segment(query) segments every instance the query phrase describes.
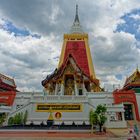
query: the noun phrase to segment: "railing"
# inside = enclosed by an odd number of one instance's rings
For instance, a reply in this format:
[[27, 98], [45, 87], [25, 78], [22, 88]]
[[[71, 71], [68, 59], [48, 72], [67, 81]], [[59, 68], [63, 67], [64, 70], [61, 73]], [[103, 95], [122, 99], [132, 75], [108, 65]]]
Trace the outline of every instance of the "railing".
[[87, 92], [85, 93], [88, 98], [95, 98], [93, 99], [98, 98], [113, 98], [113, 94], [112, 96], [111, 92]]
[[25, 108], [27, 108], [30, 104], [31, 106], [31, 102], [29, 102], [22, 107], [10, 113], [9, 116], [10, 117], [14, 115], [19, 112], [22, 112], [24, 110], [25, 112]]
[[48, 95], [44, 97], [32, 97], [34, 98], [30, 101], [33, 102], [87, 102], [88, 100], [89, 99], [85, 96], [74, 96], [62, 95], [64, 96], [58, 95]]
[[54, 100], [58, 100], [59, 98], [59, 96], [51, 95], [49, 95], [44, 98], [47, 100], [52, 100], [50, 101]]

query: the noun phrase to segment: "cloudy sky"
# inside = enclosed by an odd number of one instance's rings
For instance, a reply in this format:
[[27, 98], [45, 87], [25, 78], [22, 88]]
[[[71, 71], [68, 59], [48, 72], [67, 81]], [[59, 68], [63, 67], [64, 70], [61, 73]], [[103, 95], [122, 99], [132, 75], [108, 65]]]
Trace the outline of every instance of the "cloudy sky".
[[[15, 79], [18, 89], [22, 91], [42, 91], [41, 81], [57, 67], [63, 41], [63, 34], [68, 33], [73, 22], [75, 13], [75, 8], [76, 0], [12, 0], [0, 0], [0, 73], [5, 74]], [[100, 81], [102, 86], [109, 90], [115, 83], [116, 88], [119, 84], [121, 86], [124, 84], [125, 78], [135, 71], [137, 64], [140, 68], [140, 0], [92, 0], [78, 0], [79, 10], [79, 16], [84, 32], [89, 33], [89, 42], [91, 51], [96, 74]]]

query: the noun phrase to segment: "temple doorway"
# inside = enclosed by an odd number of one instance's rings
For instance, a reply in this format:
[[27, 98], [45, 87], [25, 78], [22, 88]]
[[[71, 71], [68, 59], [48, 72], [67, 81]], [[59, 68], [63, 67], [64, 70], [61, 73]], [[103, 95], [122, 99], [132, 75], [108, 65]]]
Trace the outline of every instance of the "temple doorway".
[[124, 104], [124, 110], [125, 110], [124, 114], [125, 120], [134, 120], [134, 115], [133, 108], [133, 104]]
[[66, 75], [65, 78], [65, 90], [64, 95], [74, 95], [74, 76], [72, 75]]

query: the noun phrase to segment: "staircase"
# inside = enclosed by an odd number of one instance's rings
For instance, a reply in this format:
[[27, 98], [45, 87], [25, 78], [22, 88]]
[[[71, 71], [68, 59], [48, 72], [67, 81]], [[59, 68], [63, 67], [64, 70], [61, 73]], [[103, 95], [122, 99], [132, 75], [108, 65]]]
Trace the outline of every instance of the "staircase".
[[23, 112], [28, 109], [25, 108], [29, 108], [27, 107], [33, 104], [30, 102], [28, 102], [28, 103], [24, 105], [24, 106], [20, 108], [15, 111], [14, 111], [7, 116], [10, 117], [11, 117], [15, 115], [20, 112]]

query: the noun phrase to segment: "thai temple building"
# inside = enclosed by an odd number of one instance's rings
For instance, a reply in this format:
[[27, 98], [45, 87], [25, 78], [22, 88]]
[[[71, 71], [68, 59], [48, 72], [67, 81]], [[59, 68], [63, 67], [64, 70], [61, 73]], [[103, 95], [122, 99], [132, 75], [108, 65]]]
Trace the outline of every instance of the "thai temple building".
[[113, 93], [115, 103], [117, 104], [121, 102], [123, 103], [125, 111], [125, 120], [136, 120], [140, 121], [140, 72], [137, 67], [135, 72], [129, 77], [126, 80], [124, 86], [121, 90], [115, 90]]
[[6, 112], [7, 116], [5, 125], [7, 125], [9, 117], [10, 118], [21, 112], [23, 113], [28, 112], [28, 115], [26, 124], [30, 124], [32, 123], [38, 125], [42, 124], [47, 125], [48, 121], [52, 120], [54, 124], [58, 124], [59, 125], [63, 124], [68, 125], [74, 124], [79, 125], [85, 124], [89, 125], [89, 113], [91, 109], [96, 110], [97, 105], [101, 104], [107, 106], [107, 114], [106, 112], [107, 120], [105, 126], [108, 128], [126, 128], [128, 120], [140, 121], [140, 72], [137, 67], [135, 72], [131, 76], [127, 78], [123, 88], [121, 89], [116, 89], [115, 91], [111, 92], [104, 91], [104, 89], [100, 87], [100, 82], [96, 75], [93, 64], [88, 39], [88, 34], [84, 32], [80, 23], [78, 12], [78, 5], [76, 5], [76, 12], [74, 21], [69, 33], [64, 35], [64, 36], [61, 54], [58, 66], [52, 74], [48, 75], [42, 82], [43, 89], [42, 92], [20, 92], [16, 90], [16, 86], [13, 79], [0, 75], [0, 112]]
[[8, 77], [2, 74], [0, 74], [0, 113], [10, 112], [11, 111], [11, 107], [13, 104], [16, 94], [16, 92], [17, 92], [15, 83], [14, 79]]

